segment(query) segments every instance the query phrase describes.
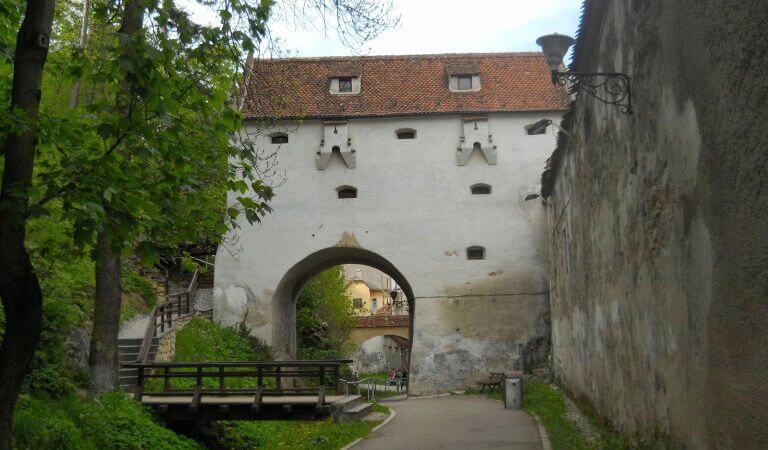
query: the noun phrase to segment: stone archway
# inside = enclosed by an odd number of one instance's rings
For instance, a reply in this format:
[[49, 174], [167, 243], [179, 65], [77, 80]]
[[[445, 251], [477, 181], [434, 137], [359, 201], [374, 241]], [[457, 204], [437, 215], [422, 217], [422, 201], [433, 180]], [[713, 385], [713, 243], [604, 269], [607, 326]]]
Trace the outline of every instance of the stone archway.
[[407, 339], [412, 342], [414, 304], [413, 303], [414, 295], [410, 284], [405, 277], [389, 260], [374, 252], [356, 247], [330, 247], [315, 252], [296, 263], [287, 271], [280, 281], [272, 297], [272, 322], [271, 343], [278, 357], [285, 359], [293, 359], [296, 355], [296, 300], [304, 285], [316, 275], [324, 270], [337, 265], [348, 264], [361, 264], [373, 267], [386, 273], [392, 277], [402, 289], [409, 301], [410, 314], [408, 327], [410, 331]]

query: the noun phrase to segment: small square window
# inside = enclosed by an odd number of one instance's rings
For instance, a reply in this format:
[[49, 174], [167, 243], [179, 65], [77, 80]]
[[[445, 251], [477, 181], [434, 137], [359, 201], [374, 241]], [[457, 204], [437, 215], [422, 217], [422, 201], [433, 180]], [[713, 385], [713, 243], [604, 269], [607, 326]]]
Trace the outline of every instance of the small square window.
[[284, 133], [276, 133], [271, 136], [271, 143], [274, 144], [279, 144], [288, 143], [288, 135]]
[[460, 90], [471, 90], [472, 88], [472, 76], [468, 75], [459, 75], [461, 76], [457, 76], [457, 89]]
[[362, 298], [356, 298], [354, 299], [353, 300], [353, 307], [359, 309], [363, 307], [363, 302]]
[[467, 260], [481, 260], [485, 259], [485, 248], [478, 246], [475, 246], [467, 248]]
[[352, 77], [341, 77], [338, 79], [339, 87], [338, 91], [341, 93], [351, 93], [352, 91]]

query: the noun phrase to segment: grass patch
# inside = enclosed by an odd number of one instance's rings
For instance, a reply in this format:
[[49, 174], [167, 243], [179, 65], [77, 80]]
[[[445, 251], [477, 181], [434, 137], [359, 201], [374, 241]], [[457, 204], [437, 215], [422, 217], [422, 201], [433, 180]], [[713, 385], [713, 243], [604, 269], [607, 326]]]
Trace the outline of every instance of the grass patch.
[[16, 405], [13, 434], [14, 448], [43, 450], [92, 449], [197, 449], [201, 448], [196, 442], [170, 431], [158, 423], [149, 411], [123, 393], [109, 393], [93, 399], [82, 399], [73, 395], [53, 400], [45, 397], [22, 396]]
[[[221, 361], [236, 362], [257, 362], [271, 359], [271, 352], [268, 346], [244, 332], [228, 327], [223, 327], [209, 320], [194, 316], [188, 324], [176, 332], [175, 342], [176, 350], [172, 362], [217, 362]], [[258, 379], [254, 377], [226, 378], [227, 387], [234, 388], [256, 388], [258, 384]], [[179, 389], [192, 389], [195, 385], [195, 379], [193, 375], [188, 378], [175, 378], [171, 380], [171, 387]], [[147, 391], [160, 391], [163, 387], [163, 381], [159, 379], [149, 379], [146, 384]], [[219, 388], [218, 378], [212, 377], [205, 377], [202, 384], [207, 388]], [[274, 387], [274, 379], [265, 379], [263, 384], [267, 387]], [[231, 370], [251, 370], [245, 369], [230, 369]], [[183, 371], [181, 368], [173, 371]], [[195, 369], [189, 369], [192, 374]]]
[[554, 388], [547, 383], [533, 380], [526, 380], [524, 384], [523, 409], [538, 416], [546, 429], [553, 449], [587, 449], [591, 448], [575, 423], [568, 418], [566, 414], [567, 410], [562, 391]]
[[129, 320], [137, 315], [149, 313], [158, 302], [157, 295], [150, 282], [129, 268], [123, 268], [121, 275], [121, 280], [123, 287], [123, 295], [121, 301], [120, 319], [122, 323]]
[[338, 449], [359, 438], [366, 437], [371, 430], [378, 422], [353, 422], [337, 423], [329, 419], [324, 421], [314, 422], [288, 421], [234, 421], [221, 423], [222, 429], [222, 444], [228, 448], [237, 449], [263, 448], [268, 449], [286, 448], [293, 449]]

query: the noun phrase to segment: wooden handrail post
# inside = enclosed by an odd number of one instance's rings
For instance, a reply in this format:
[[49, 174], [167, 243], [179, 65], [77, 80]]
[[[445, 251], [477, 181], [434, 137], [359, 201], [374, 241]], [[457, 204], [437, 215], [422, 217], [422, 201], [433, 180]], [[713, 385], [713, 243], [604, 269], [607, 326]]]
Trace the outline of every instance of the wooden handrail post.
[[224, 367], [225, 366], [219, 366], [219, 387], [220, 393], [224, 394], [225, 388]]
[[333, 367], [333, 374], [334, 378], [333, 381], [333, 385], [335, 389], [336, 394], [340, 393], [339, 385], [339, 381], [340, 377], [339, 374], [339, 364], [335, 364]]
[[164, 388], [163, 386], [164, 391], [168, 391], [171, 387], [169, 373], [169, 368], [170, 367], [166, 366], [162, 369], [164, 369], [163, 374], [164, 372]]
[[198, 365], [196, 369], [196, 386], [199, 388], [203, 387], [202, 386], [202, 376], [203, 366], [199, 365]]
[[136, 390], [134, 396], [135, 400], [141, 401], [143, 393], [144, 375], [144, 366], [137, 366], [137, 385]]
[[263, 386], [263, 369], [262, 367], [258, 367], [257, 370], [257, 383], [259, 388], [262, 388]]
[[325, 387], [325, 366], [321, 366], [320, 369], [319, 384], [321, 387]]
[[280, 376], [281, 369], [279, 365], [276, 365], [275, 368], [276, 389], [279, 391], [282, 390], [281, 383], [281, 374]]

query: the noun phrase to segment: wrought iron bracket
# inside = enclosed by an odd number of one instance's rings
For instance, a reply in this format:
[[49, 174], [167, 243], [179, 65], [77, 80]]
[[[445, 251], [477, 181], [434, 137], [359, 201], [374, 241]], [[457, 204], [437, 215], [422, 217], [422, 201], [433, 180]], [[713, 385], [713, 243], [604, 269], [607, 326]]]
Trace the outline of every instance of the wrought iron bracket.
[[552, 82], [561, 86], [569, 85], [576, 92], [583, 92], [606, 104], [617, 106], [621, 112], [630, 115], [634, 112], [632, 110], [630, 77], [623, 73], [602, 73], [580, 72], [561, 72], [554, 70], [552, 72]]

